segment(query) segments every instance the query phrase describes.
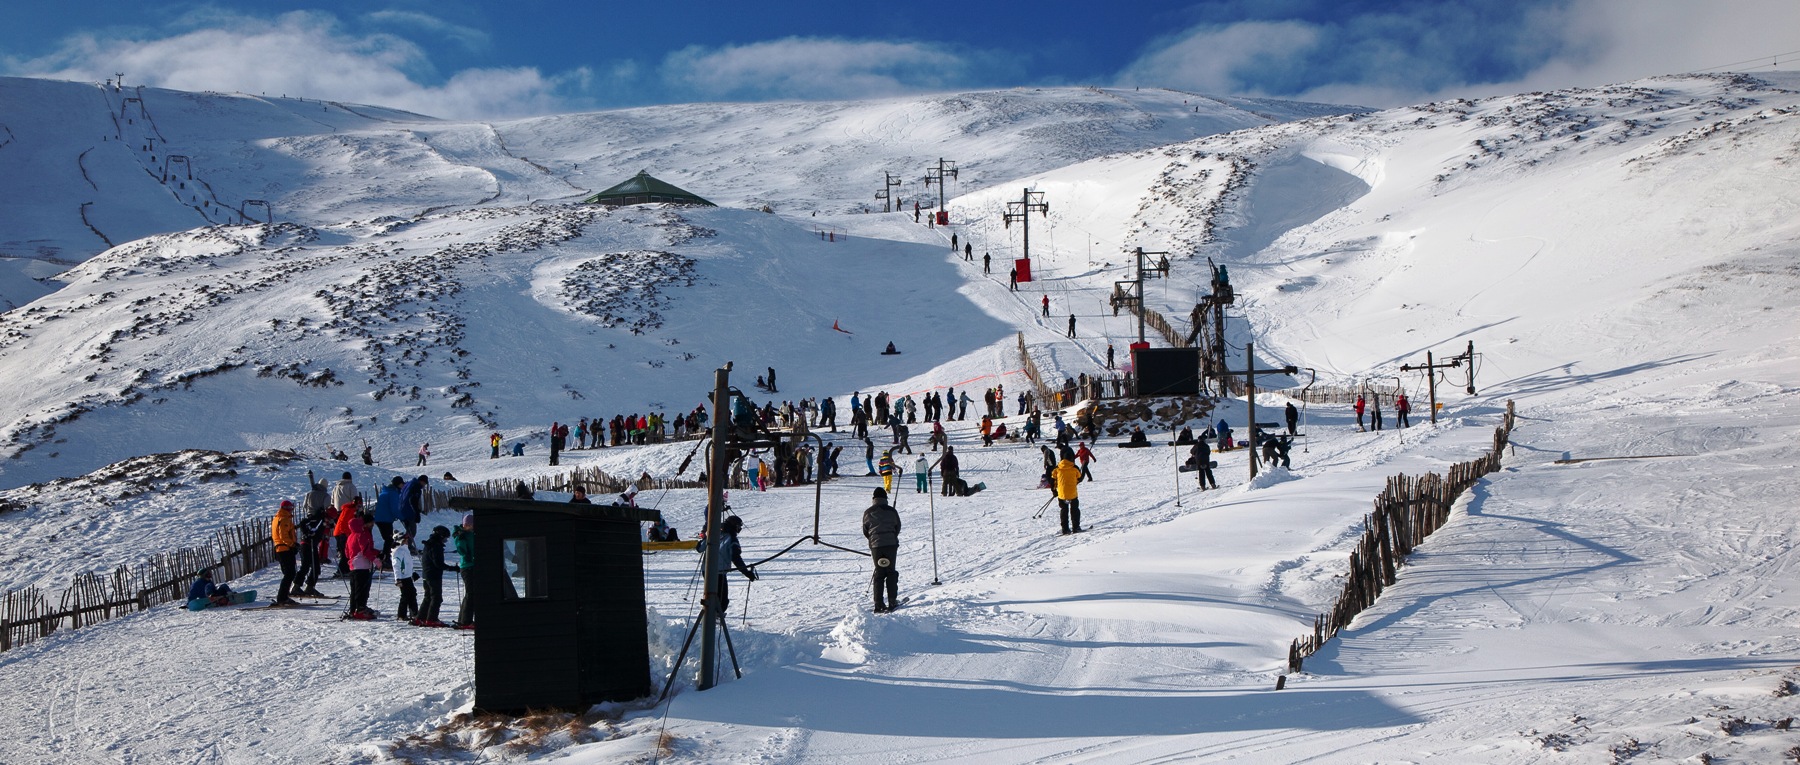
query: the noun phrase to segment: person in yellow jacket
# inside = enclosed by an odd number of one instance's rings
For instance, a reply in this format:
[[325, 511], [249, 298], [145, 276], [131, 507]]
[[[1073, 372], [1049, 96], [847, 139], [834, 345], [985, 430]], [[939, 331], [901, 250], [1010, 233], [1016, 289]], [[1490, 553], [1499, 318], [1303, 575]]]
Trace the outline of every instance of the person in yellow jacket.
[[294, 504], [284, 499], [272, 520], [271, 529], [271, 537], [276, 558], [282, 570], [282, 578], [274, 605], [279, 606], [299, 605], [290, 598], [297, 572], [296, 558], [299, 547], [293, 517]]
[[1059, 504], [1062, 534], [1078, 533], [1082, 530], [1077, 485], [1080, 478], [1080, 471], [1071, 460], [1064, 458], [1051, 473], [1052, 484]]
[[892, 457], [892, 449], [885, 450], [877, 465], [877, 471], [882, 477], [884, 493], [891, 494], [896, 477], [901, 472], [901, 468]]

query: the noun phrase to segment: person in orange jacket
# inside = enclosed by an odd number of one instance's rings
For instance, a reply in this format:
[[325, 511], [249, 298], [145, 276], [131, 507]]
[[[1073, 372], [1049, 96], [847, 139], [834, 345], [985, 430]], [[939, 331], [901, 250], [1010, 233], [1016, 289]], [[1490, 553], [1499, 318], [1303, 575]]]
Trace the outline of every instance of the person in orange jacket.
[[277, 595], [272, 605], [282, 607], [298, 604], [290, 598], [297, 571], [296, 558], [298, 551], [298, 542], [293, 519], [294, 503], [283, 499], [271, 523], [271, 537], [276, 558], [282, 570], [282, 576]]
[[1076, 460], [1079, 464], [1081, 477], [1085, 480], [1093, 480], [1089, 465], [1093, 461], [1097, 461], [1097, 458], [1091, 451], [1084, 442], [1079, 442], [1077, 451], [1075, 452]]

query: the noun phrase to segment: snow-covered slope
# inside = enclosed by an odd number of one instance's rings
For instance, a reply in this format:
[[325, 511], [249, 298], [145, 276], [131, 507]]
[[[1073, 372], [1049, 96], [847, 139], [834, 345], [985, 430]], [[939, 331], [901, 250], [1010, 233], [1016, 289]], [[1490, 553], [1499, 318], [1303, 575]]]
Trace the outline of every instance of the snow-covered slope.
[[[1214, 262], [1228, 265], [1237, 293], [1227, 340], [1255, 342], [1260, 360], [1314, 368], [1322, 384], [1406, 385], [1421, 408], [1413, 429], [1360, 432], [1347, 405], [1308, 405], [1293, 466], [1247, 481], [1243, 452], [1220, 453], [1219, 492], [1179, 482], [1172, 449], [1102, 449], [1081, 497], [1089, 532], [1059, 537], [1028, 445], [980, 446], [971, 421], [950, 424], [967, 476], [990, 487], [969, 500], [900, 491], [903, 610], [866, 613], [867, 560], [808, 544], [761, 566], [753, 588], [734, 578], [732, 629], [745, 677], [700, 694], [684, 674], [669, 709], [628, 705], [581, 731], [503, 746], [445, 722], [471, 699], [466, 638], [303, 611], [255, 617], [153, 610], [0, 655], [0, 685], [41, 691], [0, 696], [0, 716], [34, 723], [0, 744], [0, 761], [80, 762], [98, 757], [220, 762], [264, 752], [342, 762], [541, 759], [583, 763], [640, 762], [1772, 762], [1793, 757], [1789, 720], [1800, 713], [1800, 593], [1784, 583], [1800, 562], [1788, 485], [1800, 456], [1799, 81], [1726, 75], [1671, 78], [1271, 125], [1060, 166], [998, 132], [967, 138], [963, 168], [1015, 168], [952, 202], [950, 230], [823, 205], [799, 171], [783, 171], [760, 193], [706, 114], [771, 131], [803, 122], [795, 105], [686, 107], [730, 201], [775, 200], [776, 216], [742, 210], [499, 205], [384, 218], [351, 200], [332, 223], [203, 228], [120, 246], [68, 272], [66, 288], [0, 318], [9, 486], [157, 450], [375, 444], [381, 466], [351, 468], [364, 486], [406, 471], [418, 442], [433, 441], [431, 471], [474, 481], [552, 472], [539, 457], [487, 460], [486, 432], [531, 441], [553, 420], [696, 405], [719, 362], [735, 360], [739, 385], [767, 366], [779, 368], [784, 398], [1004, 385], [1022, 391], [1018, 339], [1048, 376], [1092, 372], [1137, 329], [1105, 303], [1133, 247], [1171, 252], [1171, 278], [1151, 283], [1146, 301], [1181, 327]], [[314, 460], [221, 472], [218, 457], [135, 459], [90, 478], [6, 491], [4, 586], [56, 586], [67, 574], [183, 544], [297, 494], [304, 467], [336, 473], [344, 463]], [[1506, 399], [1523, 415], [1503, 470], [1480, 483], [1374, 607], [1274, 692], [1288, 646], [1332, 600], [1369, 503], [1389, 475], [1439, 470], [1485, 449]], [[755, 561], [813, 530], [813, 488], [732, 493]], [[647, 557], [658, 681], [695, 606], [691, 555]], [[519, 156], [588, 163], [614, 141], [601, 127], [531, 131], [575, 116], [495, 127]], [[874, 479], [862, 476], [863, 450], [839, 434], [844, 478], [823, 486], [825, 539], [853, 547]], [[205, 638], [240, 655], [250, 693], [172, 681], [166, 646]], [[1477, 393], [1462, 393], [1460, 369], [1440, 381], [1441, 422], [1424, 425], [1424, 379], [1397, 368], [1475, 343]], [[1035, 280], [1008, 290], [1005, 269], [1024, 239], [1000, 214], [1027, 187], [1044, 192], [1051, 211], [1030, 221]], [[673, 476], [687, 444], [573, 452], [565, 462]], [[679, 489], [642, 498], [691, 532], [703, 499]], [[816, 128], [761, 140], [790, 157], [837, 152]], [[435, 122], [429, 142], [480, 155], [480, 131]], [[202, 714], [232, 697], [234, 725]], [[1217, 414], [1241, 425], [1242, 400], [1220, 402]], [[974, 246], [973, 263], [949, 252], [950, 234]], [[663, 157], [690, 149], [673, 128]], [[878, 115], [887, 103], [829, 107]], [[320, 665], [356, 682], [313, 680]]]

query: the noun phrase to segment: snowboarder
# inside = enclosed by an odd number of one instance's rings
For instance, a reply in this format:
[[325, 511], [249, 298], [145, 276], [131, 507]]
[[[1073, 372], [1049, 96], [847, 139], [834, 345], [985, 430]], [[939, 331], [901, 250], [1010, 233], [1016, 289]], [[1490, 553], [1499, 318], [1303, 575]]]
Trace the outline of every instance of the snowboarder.
[[282, 576], [277, 595], [272, 605], [276, 607], [284, 607], [298, 605], [291, 597], [297, 572], [296, 557], [299, 546], [293, 518], [294, 505], [291, 501], [283, 500], [271, 522], [271, 538], [275, 556], [281, 568]]
[[1070, 460], [1062, 459], [1051, 473], [1051, 479], [1059, 505], [1062, 535], [1081, 532], [1079, 501], [1077, 491], [1077, 484], [1080, 478], [1080, 471]]
[[1202, 491], [1207, 490], [1209, 482], [1212, 489], [1217, 489], [1218, 485], [1212, 470], [1211, 450], [1207, 442], [1203, 437], [1195, 440], [1189, 451], [1189, 462], [1196, 466], [1197, 478]]
[[215, 584], [212, 579], [211, 568], [206, 568], [199, 571], [196, 579], [192, 584], [187, 594], [187, 601], [204, 599], [208, 600], [210, 605], [227, 605], [231, 603], [231, 591], [228, 585]]
[[869, 544], [874, 568], [872, 579], [874, 611], [880, 613], [889, 611], [898, 605], [898, 577], [895, 565], [901, 521], [896, 509], [888, 504], [886, 490], [878, 488], [873, 491], [873, 502], [863, 513], [862, 526], [863, 532]]
[[1299, 418], [1299, 412], [1292, 402], [1288, 402], [1285, 407], [1285, 419], [1287, 431], [1289, 436], [1293, 436], [1297, 435], [1297, 426]]

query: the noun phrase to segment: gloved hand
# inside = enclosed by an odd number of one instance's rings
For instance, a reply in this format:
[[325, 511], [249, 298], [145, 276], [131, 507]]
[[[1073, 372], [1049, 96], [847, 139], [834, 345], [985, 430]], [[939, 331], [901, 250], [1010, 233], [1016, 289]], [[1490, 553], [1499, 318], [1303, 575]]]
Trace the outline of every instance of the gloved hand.
[[753, 582], [759, 578], [757, 574], [754, 565], [746, 570], [745, 574], [748, 579]]

